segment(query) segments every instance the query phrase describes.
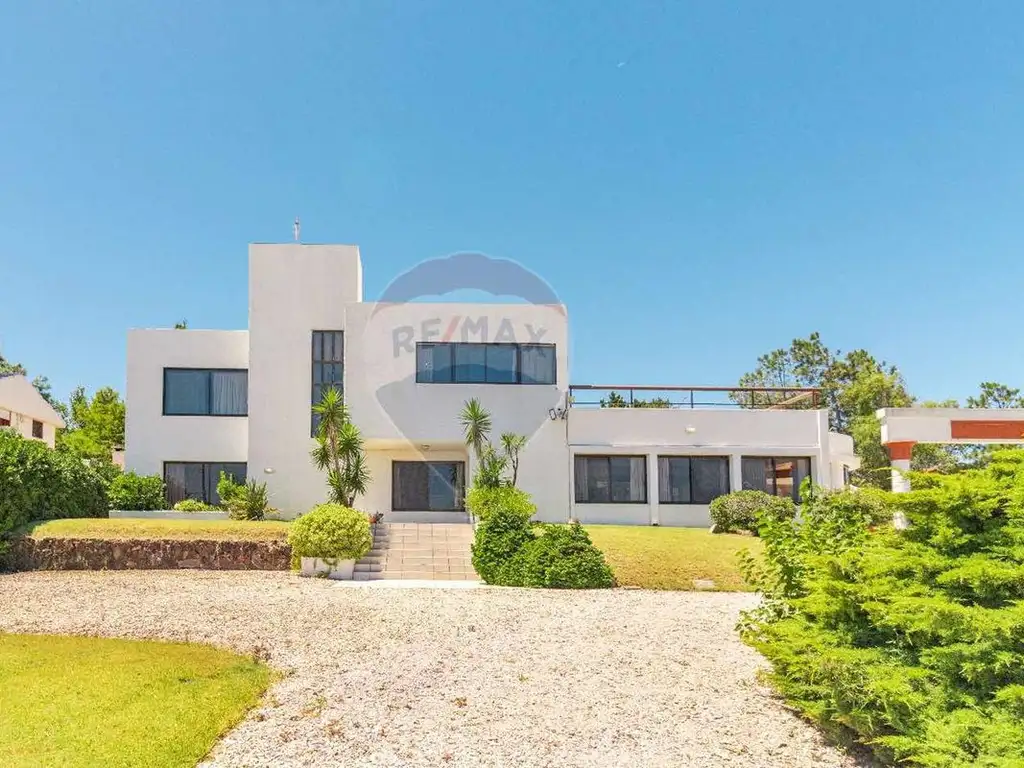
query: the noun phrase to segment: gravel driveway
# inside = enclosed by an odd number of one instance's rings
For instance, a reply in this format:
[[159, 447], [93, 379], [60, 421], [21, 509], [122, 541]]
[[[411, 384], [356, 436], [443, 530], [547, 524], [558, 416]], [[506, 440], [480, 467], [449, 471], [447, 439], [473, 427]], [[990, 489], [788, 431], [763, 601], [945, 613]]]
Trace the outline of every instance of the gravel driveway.
[[210, 642], [250, 653], [257, 646], [270, 652], [270, 663], [287, 673], [258, 708], [217, 746], [205, 766], [696, 766], [855, 766], [855, 760], [825, 745], [815, 730], [786, 711], [754, 678], [760, 657], [740, 643], [732, 630], [739, 611], [753, 602], [751, 595], [633, 591], [560, 592], [501, 589], [460, 590], [347, 588], [280, 572], [32, 572], [0, 576], [0, 631], [88, 634]]

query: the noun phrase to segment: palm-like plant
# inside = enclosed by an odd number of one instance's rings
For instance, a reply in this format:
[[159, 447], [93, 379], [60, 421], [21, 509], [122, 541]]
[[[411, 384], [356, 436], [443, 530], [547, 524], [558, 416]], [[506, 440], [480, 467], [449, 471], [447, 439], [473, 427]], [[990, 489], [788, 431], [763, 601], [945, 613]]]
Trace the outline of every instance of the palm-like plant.
[[478, 461], [489, 442], [489, 436], [492, 426], [490, 413], [484, 408], [476, 398], [472, 398], [465, 403], [459, 418], [463, 429], [466, 445], [471, 446]]
[[501, 443], [506, 457], [512, 473], [511, 484], [514, 488], [517, 483], [520, 451], [525, 447], [528, 439], [524, 436], [509, 432], [505, 432], [501, 434]]
[[355, 424], [351, 422], [348, 409], [339, 391], [332, 387], [324, 391], [321, 401], [312, 408], [319, 417], [319, 423], [316, 434], [317, 445], [310, 453], [319, 470], [326, 470], [330, 501], [350, 507], [354, 504], [355, 497], [366, 493], [371, 479], [370, 473], [366, 464], [361, 433]]

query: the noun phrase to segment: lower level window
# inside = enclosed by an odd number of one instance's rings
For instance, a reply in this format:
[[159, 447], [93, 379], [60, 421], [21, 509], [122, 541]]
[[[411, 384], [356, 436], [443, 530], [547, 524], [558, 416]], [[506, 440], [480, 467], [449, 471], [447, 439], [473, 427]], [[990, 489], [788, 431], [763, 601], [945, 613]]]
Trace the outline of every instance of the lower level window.
[[392, 506], [393, 511], [460, 511], [464, 509], [464, 490], [465, 462], [413, 461], [393, 461]]
[[36, 420], [32, 420], [31, 433], [33, 438], [42, 439], [43, 437], [43, 422]]
[[660, 456], [658, 470], [659, 504], [708, 504], [717, 497], [729, 493], [729, 457], [690, 457]]
[[646, 456], [590, 456], [576, 455], [574, 465], [574, 486], [576, 503], [647, 503], [647, 479]]
[[219, 504], [220, 500], [216, 487], [222, 471], [241, 484], [246, 482], [247, 468], [246, 463], [228, 462], [165, 462], [164, 468], [167, 502], [172, 505], [185, 499], [195, 499], [211, 504]]
[[799, 492], [800, 486], [804, 479], [811, 476], [810, 459], [806, 457], [742, 457], [742, 475], [743, 489], [761, 490], [773, 495], [792, 498], [796, 503], [800, 502]]

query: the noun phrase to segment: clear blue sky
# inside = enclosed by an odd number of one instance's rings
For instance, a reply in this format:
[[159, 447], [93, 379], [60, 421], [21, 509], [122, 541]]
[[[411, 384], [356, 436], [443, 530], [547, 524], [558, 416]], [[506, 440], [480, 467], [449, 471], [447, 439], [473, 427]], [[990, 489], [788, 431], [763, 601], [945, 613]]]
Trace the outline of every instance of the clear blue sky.
[[583, 2], [141, 2], [10, 3], [0, 14], [0, 331], [3, 355], [49, 377], [62, 397], [75, 385], [123, 387], [126, 329], [139, 326], [246, 327], [246, 243], [290, 240], [292, 217], [301, 214], [305, 241], [357, 243], [362, 249], [367, 297], [377, 296], [393, 276], [423, 259], [468, 249], [519, 260], [547, 279], [570, 309], [574, 382], [730, 384], [761, 354], [817, 329], [832, 347], [863, 347], [901, 366], [913, 392], [925, 398], [965, 397], [985, 378], [1024, 386], [1021, 308], [1024, 269], [1024, 6], [1019, 2], [689, 3]]

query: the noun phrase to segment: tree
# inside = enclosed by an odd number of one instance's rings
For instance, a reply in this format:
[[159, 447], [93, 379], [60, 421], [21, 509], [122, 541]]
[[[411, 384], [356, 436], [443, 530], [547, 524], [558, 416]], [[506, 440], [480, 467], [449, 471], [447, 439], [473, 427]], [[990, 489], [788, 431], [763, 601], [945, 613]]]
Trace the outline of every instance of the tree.
[[[499, 487], [506, 484], [515, 487], [518, 476], [520, 453], [527, 443], [527, 437], [509, 432], [502, 433], [500, 438], [502, 447], [501, 453], [491, 445], [489, 438], [492, 427], [491, 415], [475, 397], [465, 402], [459, 417], [467, 447], [471, 447], [477, 460], [477, 468], [474, 478], [474, 485], [478, 487]], [[512, 474], [510, 481], [505, 478], [505, 470], [511, 466]]]
[[349, 412], [340, 392], [333, 386], [324, 391], [321, 401], [312, 408], [319, 418], [316, 434], [317, 445], [311, 452], [311, 456], [318, 469], [327, 471], [327, 479], [329, 490], [329, 501], [352, 508], [356, 496], [366, 494], [371, 478], [365, 459], [362, 436], [358, 428], [350, 419]]
[[467, 446], [472, 447], [475, 457], [479, 460], [483, 453], [484, 447], [489, 444], [489, 436], [492, 426], [490, 414], [475, 397], [465, 403], [459, 418], [462, 426]]
[[181, 330], [188, 329], [188, 323], [187, 319], [183, 319], [180, 321], [175, 323], [174, 328], [176, 330]]
[[984, 382], [979, 385], [980, 391], [978, 397], [967, 397], [967, 408], [1024, 408], [1024, 399], [1019, 388], [1012, 388], [1004, 384], [993, 382]]
[[600, 402], [600, 407], [605, 408], [625, 408], [629, 407], [640, 408], [669, 408], [673, 406], [668, 399], [660, 397], [655, 397], [648, 401], [640, 398], [633, 397], [628, 401], [613, 390], [609, 394], [606, 398], [602, 398]]
[[[829, 410], [830, 428], [853, 436], [856, 452], [863, 462], [856, 479], [860, 483], [887, 487], [890, 479], [888, 454], [880, 442], [880, 428], [875, 412], [883, 407], [908, 407], [914, 402], [899, 371], [894, 365], [879, 360], [862, 348], [843, 354], [824, 345], [816, 331], [804, 339], [794, 339], [789, 348], [777, 349], [759, 357], [755, 369], [740, 378], [739, 385], [746, 387], [816, 387], [821, 389], [822, 405]], [[736, 393], [733, 399], [746, 407], [764, 407], [782, 402], [786, 395], [782, 393]], [[809, 400], [792, 404], [797, 408], [816, 407]]]

